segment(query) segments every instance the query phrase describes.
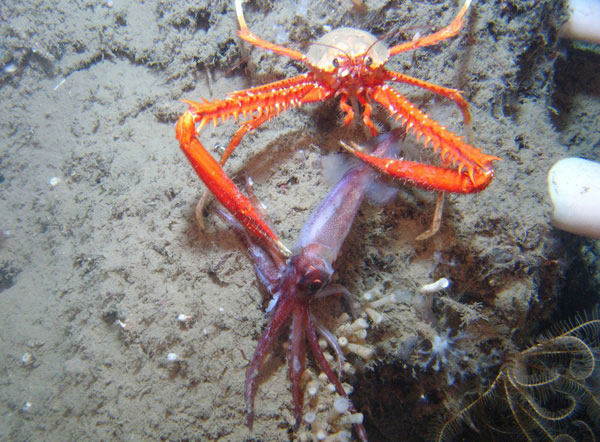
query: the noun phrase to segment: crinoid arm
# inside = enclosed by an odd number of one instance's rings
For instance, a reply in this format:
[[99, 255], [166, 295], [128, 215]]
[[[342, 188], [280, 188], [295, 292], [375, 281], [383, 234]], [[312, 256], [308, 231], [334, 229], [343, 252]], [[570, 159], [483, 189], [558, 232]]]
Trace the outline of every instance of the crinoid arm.
[[450, 418], [441, 424], [437, 430], [436, 436], [434, 440], [437, 442], [452, 442], [456, 440], [462, 440], [460, 434], [466, 424], [478, 431], [473, 422], [472, 414], [482, 407], [485, 407], [487, 402], [492, 400], [497, 382], [499, 381], [500, 375], [498, 376], [484, 393], [480, 395], [474, 400], [466, 405], [454, 410]]
[[587, 344], [597, 360], [600, 356], [600, 304], [594, 307], [591, 312], [584, 312], [578, 315], [573, 319], [564, 322], [560, 322], [555, 326], [551, 328], [550, 332], [542, 336], [548, 338], [557, 337], [565, 335], [577, 337]]
[[[597, 381], [600, 335], [600, 320], [598, 307], [590, 314], [585, 314], [571, 321], [559, 324], [550, 332], [541, 336], [536, 344], [520, 352], [516, 352], [507, 357], [493, 383], [482, 395], [448, 419], [440, 429], [437, 438], [439, 442], [461, 440], [465, 422], [473, 422], [473, 426], [477, 428], [479, 440], [513, 440], [521, 435], [524, 441], [595, 441], [600, 431], [600, 393]], [[484, 417], [484, 422], [477, 417]]]

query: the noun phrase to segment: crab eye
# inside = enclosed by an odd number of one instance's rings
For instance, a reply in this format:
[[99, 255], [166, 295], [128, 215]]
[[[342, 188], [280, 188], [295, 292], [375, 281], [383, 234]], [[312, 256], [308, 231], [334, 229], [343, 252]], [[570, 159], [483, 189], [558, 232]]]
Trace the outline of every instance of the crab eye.
[[332, 65], [336, 68], [340, 67], [339, 66], [339, 62], [338, 58], [334, 58], [332, 61]]
[[369, 56], [365, 58], [364, 64], [367, 66], [371, 66], [373, 62], [373, 61], [372, 57]]

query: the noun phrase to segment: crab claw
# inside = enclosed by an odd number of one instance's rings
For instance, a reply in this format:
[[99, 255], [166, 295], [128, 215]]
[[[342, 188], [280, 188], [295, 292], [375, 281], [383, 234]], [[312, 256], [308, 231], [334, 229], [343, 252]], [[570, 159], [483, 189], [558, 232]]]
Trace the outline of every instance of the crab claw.
[[262, 219], [258, 212], [247, 197], [242, 193], [225, 173], [220, 165], [208, 152], [196, 137], [194, 115], [188, 110], [179, 119], [176, 124], [176, 137], [179, 141], [182, 149], [198, 175], [208, 188], [228, 211], [253, 235], [259, 240], [275, 246], [286, 258], [291, 255], [290, 250], [280, 241], [276, 235]]

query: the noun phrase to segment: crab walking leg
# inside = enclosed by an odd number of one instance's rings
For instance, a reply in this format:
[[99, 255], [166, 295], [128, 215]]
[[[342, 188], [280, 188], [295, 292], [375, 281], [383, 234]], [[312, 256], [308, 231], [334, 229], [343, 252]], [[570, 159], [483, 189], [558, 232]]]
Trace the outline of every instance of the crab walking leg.
[[232, 181], [228, 178], [221, 167], [196, 138], [194, 119], [193, 115], [188, 111], [181, 116], [176, 125], [176, 136], [180, 143], [181, 148], [187, 157], [196, 172], [208, 188], [230, 213], [258, 239], [275, 245], [284, 256], [290, 256], [290, 251], [280, 241], [275, 234], [260, 217], [257, 211], [246, 196], [242, 194]]
[[262, 39], [249, 30], [245, 21], [243, 14], [243, 10], [242, 6], [243, 0], [235, 0], [235, 6], [239, 27], [238, 36], [249, 43], [256, 46], [264, 48], [271, 51], [298, 61], [305, 62], [307, 57], [302, 53], [298, 51], [266, 41]]
[[469, 126], [471, 123], [471, 117], [468, 102], [463, 97], [459, 90], [441, 86], [400, 73], [392, 71], [386, 71], [385, 73], [387, 80], [407, 84], [421, 88], [442, 96], [454, 101], [461, 111], [465, 125]]
[[459, 11], [456, 16], [450, 24], [444, 28], [432, 34], [427, 35], [412, 41], [399, 44], [390, 48], [390, 55], [392, 56], [404, 52], [427, 46], [436, 44], [442, 41], [456, 36], [464, 24], [464, 17], [470, 5], [472, 0], [466, 0], [462, 7]]
[[423, 241], [432, 237], [438, 232], [441, 226], [442, 215], [443, 211], [444, 204], [445, 194], [444, 192], [438, 192], [436, 199], [436, 204], [434, 212], [434, 216], [430, 228], [418, 235], [415, 239], [418, 241]]

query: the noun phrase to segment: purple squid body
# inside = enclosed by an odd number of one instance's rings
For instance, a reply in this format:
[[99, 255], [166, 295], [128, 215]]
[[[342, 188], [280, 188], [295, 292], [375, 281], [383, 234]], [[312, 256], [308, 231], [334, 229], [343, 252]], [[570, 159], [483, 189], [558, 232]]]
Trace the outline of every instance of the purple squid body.
[[[277, 256], [278, 250], [264, 250], [230, 215], [220, 213], [240, 234], [247, 247], [259, 279], [273, 299], [268, 310], [272, 316], [260, 339], [253, 357], [246, 370], [245, 396], [248, 425], [252, 428], [254, 413], [254, 400], [257, 390], [260, 370], [272, 346], [287, 324], [291, 323], [289, 354], [289, 375], [291, 382], [297, 426], [301, 422], [303, 407], [303, 391], [301, 387], [301, 379], [306, 363], [306, 342], [318, 365], [335, 387], [338, 394], [347, 397], [338, 377], [327, 361], [318, 341], [318, 333], [327, 340], [341, 360], [343, 356], [335, 338], [315, 317], [311, 310], [312, 300], [327, 294], [344, 293], [345, 289], [331, 285], [324, 291], [333, 273], [332, 265], [338, 255], [370, 184], [378, 177], [378, 173], [365, 164], [359, 163], [348, 171], [332, 189], [307, 221], [294, 248], [294, 253], [286, 262], [281, 256]], [[370, 140], [372, 153], [378, 156], [392, 156], [400, 135], [397, 130]], [[355, 424], [354, 429], [361, 440], [366, 442], [367, 436], [362, 424]], [[350, 412], [356, 412], [355, 408], [350, 404]]]
[[[293, 249], [295, 251], [301, 250], [312, 244], [318, 244], [323, 250], [321, 256], [331, 264], [337, 257], [345, 239], [351, 228], [354, 219], [362, 203], [369, 185], [380, 175], [370, 167], [361, 163], [347, 171], [339, 182], [333, 187], [302, 228], [299, 238]], [[400, 133], [397, 129], [374, 139], [368, 143], [375, 147], [372, 153], [378, 157], [390, 156], [391, 151], [396, 149]]]

